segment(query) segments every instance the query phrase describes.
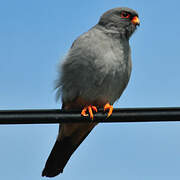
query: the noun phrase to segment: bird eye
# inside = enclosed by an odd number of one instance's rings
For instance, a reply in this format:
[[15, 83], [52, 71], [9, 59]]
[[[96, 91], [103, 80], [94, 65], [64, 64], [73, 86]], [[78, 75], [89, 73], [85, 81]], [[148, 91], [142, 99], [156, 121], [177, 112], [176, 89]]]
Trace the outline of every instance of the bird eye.
[[120, 16], [122, 17], [120, 18], [129, 18], [130, 16], [130, 14], [126, 12], [122, 12]]

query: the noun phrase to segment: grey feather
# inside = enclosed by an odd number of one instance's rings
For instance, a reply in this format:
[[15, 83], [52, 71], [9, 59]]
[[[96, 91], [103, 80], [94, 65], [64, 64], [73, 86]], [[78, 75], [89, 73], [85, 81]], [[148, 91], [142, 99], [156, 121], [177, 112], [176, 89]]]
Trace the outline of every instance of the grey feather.
[[62, 65], [62, 74], [60, 79], [59, 79], [57, 88], [60, 89], [62, 88], [62, 92], [58, 90], [58, 93], [62, 93], [63, 102], [71, 101], [77, 97], [80, 96], [88, 101], [100, 100], [106, 98], [106, 100], [112, 104], [120, 97], [129, 80], [131, 69], [131, 56], [129, 44], [125, 36], [120, 38], [119, 34], [114, 31], [109, 31], [97, 25], [90, 30], [79, 37], [74, 43]]

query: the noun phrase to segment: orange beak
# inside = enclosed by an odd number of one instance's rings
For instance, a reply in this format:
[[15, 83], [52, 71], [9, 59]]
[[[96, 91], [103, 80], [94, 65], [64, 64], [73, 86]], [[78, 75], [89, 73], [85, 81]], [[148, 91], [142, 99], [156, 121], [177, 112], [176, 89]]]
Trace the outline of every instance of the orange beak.
[[139, 26], [140, 25], [140, 21], [138, 17], [136, 16], [135, 15], [131, 21], [134, 25], [138, 25]]

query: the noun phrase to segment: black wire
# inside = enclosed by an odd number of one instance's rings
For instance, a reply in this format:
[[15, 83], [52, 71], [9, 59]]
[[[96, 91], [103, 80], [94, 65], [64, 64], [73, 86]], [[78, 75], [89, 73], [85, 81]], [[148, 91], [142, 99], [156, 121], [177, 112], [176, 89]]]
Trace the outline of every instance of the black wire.
[[[92, 122], [88, 117], [82, 117], [79, 110], [75, 111], [77, 110], [72, 111], [68, 111], [53, 109], [47, 110], [49, 109], [45, 109], [41, 110], [1, 110], [0, 113], [0, 124], [41, 124], [64, 123], [75, 123], [80, 122], [85, 123]], [[178, 107], [172, 107], [170, 108], [130, 108], [114, 109], [113, 114], [108, 118], [106, 118], [107, 114], [102, 110], [101, 110], [97, 113], [94, 114], [94, 118], [93, 122], [98, 122], [103, 123], [114, 122], [118, 123], [119, 122], [123, 123], [130, 122], [147, 122], [176, 121], [180, 121], [180, 108]]]

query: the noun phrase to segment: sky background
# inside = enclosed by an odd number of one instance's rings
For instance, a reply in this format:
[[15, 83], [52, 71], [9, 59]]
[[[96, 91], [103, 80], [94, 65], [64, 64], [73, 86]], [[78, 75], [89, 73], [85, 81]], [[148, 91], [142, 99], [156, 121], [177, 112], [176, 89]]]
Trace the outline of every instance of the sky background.
[[[179, 69], [180, 65], [180, 49], [179, 45], [180, 39], [180, 13], [179, 9], [180, 5], [180, 1], [176, 0], [166, 1], [161, 0], [157, 1], [131, 0], [78, 0], [74, 1], [66, 0], [33, 0], [29, 1], [25, 0], [0, 0], [0, 105], [0, 109], [57, 109], [61, 107], [61, 104], [55, 102], [54, 81], [57, 76], [57, 65], [66, 53], [75, 39], [81, 34], [86, 31], [98, 22], [100, 16], [107, 10], [115, 7], [126, 6], [137, 10], [141, 21], [141, 25], [131, 39], [130, 42], [132, 50], [133, 68], [131, 79], [127, 88], [120, 99], [114, 107], [165, 107], [180, 106], [180, 86], [179, 79], [180, 73]], [[173, 123], [127, 123], [99, 124], [87, 138], [73, 155], [64, 170], [64, 173], [53, 179], [70, 180], [74, 179], [83, 180], [101, 179], [106, 180], [112, 179], [133, 180], [180, 180], [180, 123], [171, 122]], [[53, 125], [4, 125], [0, 126], [0, 179], [5, 180], [10, 180], [14, 179], [23, 180], [34, 180], [49, 179], [41, 177], [41, 172], [57, 136], [58, 124]]]

